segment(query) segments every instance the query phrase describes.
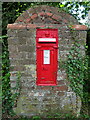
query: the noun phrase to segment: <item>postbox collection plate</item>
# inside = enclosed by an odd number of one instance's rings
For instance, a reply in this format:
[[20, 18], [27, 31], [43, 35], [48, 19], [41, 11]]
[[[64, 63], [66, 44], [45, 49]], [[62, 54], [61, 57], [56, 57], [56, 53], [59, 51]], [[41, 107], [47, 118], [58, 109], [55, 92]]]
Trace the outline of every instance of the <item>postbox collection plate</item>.
[[[37, 29], [36, 34], [36, 70], [37, 78], [36, 83], [37, 85], [46, 86], [52, 86], [57, 85], [57, 74], [58, 58], [58, 30], [56, 29]], [[48, 37], [47, 35], [48, 33]]]
[[45, 50], [43, 51], [44, 53], [44, 57], [43, 55], [44, 59], [43, 64], [50, 64], [50, 50]]

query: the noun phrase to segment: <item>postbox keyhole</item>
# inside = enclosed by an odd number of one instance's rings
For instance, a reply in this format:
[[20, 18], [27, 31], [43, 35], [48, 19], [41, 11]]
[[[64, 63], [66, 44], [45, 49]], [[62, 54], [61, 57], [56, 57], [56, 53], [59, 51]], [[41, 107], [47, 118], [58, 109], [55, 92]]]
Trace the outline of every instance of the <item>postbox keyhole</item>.
[[47, 68], [45, 67], [43, 67], [43, 70], [47, 70]]

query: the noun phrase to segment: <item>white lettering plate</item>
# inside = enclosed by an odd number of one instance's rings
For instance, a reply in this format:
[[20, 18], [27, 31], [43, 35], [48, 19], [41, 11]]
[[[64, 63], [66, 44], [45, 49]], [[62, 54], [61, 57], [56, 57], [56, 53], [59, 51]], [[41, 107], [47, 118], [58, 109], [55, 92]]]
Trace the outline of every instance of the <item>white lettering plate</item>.
[[50, 64], [50, 50], [44, 50], [44, 64]]

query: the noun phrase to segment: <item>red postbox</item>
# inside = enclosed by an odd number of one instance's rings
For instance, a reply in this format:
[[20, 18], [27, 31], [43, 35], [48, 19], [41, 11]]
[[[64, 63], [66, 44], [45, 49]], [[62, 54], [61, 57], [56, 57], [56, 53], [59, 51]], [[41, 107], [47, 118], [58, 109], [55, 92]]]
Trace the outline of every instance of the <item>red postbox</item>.
[[37, 73], [36, 71], [37, 77], [36, 83], [37, 85], [46, 86], [52, 86], [57, 85], [57, 70], [58, 66], [57, 68], [58, 64], [58, 30], [56, 29], [37, 29], [36, 34], [36, 69]]

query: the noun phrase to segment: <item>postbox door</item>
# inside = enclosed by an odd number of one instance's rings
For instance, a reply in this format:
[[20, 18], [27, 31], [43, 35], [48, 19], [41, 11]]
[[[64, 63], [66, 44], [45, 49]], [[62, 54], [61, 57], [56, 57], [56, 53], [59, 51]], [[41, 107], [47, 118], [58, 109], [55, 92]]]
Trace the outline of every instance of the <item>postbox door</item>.
[[57, 49], [56, 49], [52, 47], [42, 47], [38, 49], [37, 52], [37, 85], [56, 85], [56, 81], [57, 77], [56, 79], [57, 75]]

